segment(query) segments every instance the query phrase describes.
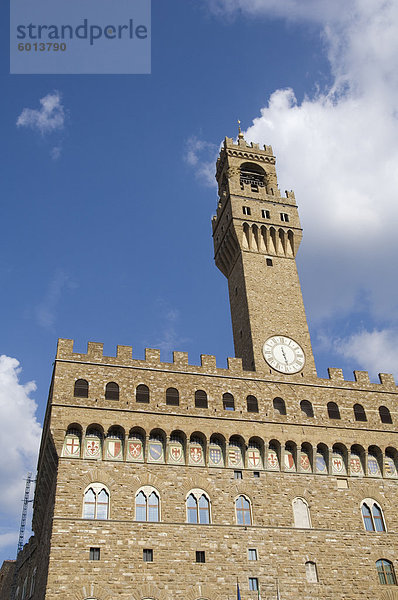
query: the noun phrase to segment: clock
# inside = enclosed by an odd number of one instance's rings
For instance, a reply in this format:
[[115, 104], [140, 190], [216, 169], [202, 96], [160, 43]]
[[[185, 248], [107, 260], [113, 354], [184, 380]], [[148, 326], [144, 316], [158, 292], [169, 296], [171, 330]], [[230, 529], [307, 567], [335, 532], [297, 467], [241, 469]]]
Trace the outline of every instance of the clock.
[[297, 373], [302, 370], [305, 364], [305, 355], [303, 350], [299, 344], [292, 339], [288, 337], [280, 335], [275, 335], [267, 339], [263, 346], [263, 355], [266, 362], [274, 369], [279, 372], [289, 374]]

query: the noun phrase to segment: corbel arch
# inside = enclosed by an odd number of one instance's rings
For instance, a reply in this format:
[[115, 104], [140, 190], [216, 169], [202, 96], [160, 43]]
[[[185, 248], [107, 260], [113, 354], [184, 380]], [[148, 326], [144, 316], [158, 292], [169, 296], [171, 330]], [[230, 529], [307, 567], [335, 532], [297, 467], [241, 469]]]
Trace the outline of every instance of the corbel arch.
[[132, 493], [135, 495], [140, 487], [150, 486], [160, 491], [165, 487], [164, 483], [155, 475], [147, 472], [142, 474], [142, 476], [136, 475], [133, 478], [133, 482]]
[[115, 485], [115, 481], [109, 474], [107, 469], [100, 466], [91, 469], [85, 474], [81, 478], [81, 489], [83, 490], [87, 488], [91, 484], [96, 482], [100, 482], [106, 485], [109, 488], [110, 492]]
[[75, 591], [72, 593], [71, 597], [75, 600], [112, 600], [112, 595], [108, 587], [93, 582], [85, 583]]
[[140, 587], [138, 586], [135, 590], [133, 594], [129, 598], [129, 600], [167, 600], [168, 596], [163, 590], [159, 590], [156, 585], [152, 583], [148, 583]]

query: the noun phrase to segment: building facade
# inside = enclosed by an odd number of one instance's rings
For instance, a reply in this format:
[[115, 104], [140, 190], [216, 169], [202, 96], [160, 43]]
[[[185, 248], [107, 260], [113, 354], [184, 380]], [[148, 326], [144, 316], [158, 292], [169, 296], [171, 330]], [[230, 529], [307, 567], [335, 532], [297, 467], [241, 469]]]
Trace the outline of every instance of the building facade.
[[33, 536], [17, 560], [16, 600], [169, 600], [233, 600], [238, 582], [242, 599], [369, 600], [398, 598], [396, 580], [398, 537], [397, 487], [398, 483], [397, 387], [391, 375], [381, 373], [379, 384], [371, 383], [366, 372], [354, 371], [354, 381], [344, 380], [341, 369], [329, 369], [329, 379], [317, 377], [295, 260], [302, 234], [294, 193], [279, 194], [272, 147], [248, 144], [240, 133], [237, 143], [226, 137], [217, 164], [219, 203], [212, 222], [216, 264], [228, 280], [236, 358], [230, 358], [226, 369], [217, 368], [215, 356], [201, 355], [201, 365], [191, 365], [185, 352], [174, 352], [172, 364], [161, 362], [159, 350], [147, 349], [144, 361], [132, 358], [132, 347], [118, 346], [116, 356], [104, 356], [102, 344], [89, 342], [86, 354], [73, 352], [73, 340], [59, 339], [41, 444], [33, 515]]

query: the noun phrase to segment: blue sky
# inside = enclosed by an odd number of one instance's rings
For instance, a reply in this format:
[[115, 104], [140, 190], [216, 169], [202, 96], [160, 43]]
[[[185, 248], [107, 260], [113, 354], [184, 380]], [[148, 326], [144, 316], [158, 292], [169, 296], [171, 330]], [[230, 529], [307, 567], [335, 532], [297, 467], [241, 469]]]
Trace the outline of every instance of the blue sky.
[[379, 371], [398, 373], [396, 279], [397, 168], [397, 70], [398, 10], [391, 1], [350, 0], [350, 11], [342, 0], [152, 0], [152, 75], [9, 76], [8, 7], [1, 3], [2, 51], [0, 55], [1, 198], [0, 279], [1, 288], [0, 387], [0, 417], [11, 448], [0, 467], [0, 476], [6, 493], [0, 504], [0, 559], [14, 557], [25, 472], [34, 465], [58, 336], [74, 339], [77, 351], [84, 351], [88, 340], [103, 342], [105, 353], [114, 354], [117, 344], [133, 345], [133, 356], [142, 357], [145, 347], [160, 347], [163, 360], [170, 360], [172, 350], [188, 351], [191, 363], [198, 363], [200, 353], [215, 354], [220, 367], [233, 352], [226, 279], [214, 267], [210, 220], [218, 202], [213, 180], [215, 158], [222, 138], [236, 135], [236, 120], [241, 119], [247, 140], [272, 144], [276, 155], [281, 189], [295, 189], [304, 232], [298, 263], [319, 375], [324, 378], [328, 366], [342, 367], [348, 379], [354, 369], [369, 369], [374, 380]]

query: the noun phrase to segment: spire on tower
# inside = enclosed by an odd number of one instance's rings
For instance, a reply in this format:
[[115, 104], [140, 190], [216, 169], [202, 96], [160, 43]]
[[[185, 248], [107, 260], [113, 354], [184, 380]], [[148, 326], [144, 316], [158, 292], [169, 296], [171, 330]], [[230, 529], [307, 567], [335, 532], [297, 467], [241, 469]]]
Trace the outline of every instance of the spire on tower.
[[240, 120], [236, 121], [238, 122], [238, 138], [240, 139], [244, 139], [244, 136], [242, 132], [241, 131], [241, 122]]

